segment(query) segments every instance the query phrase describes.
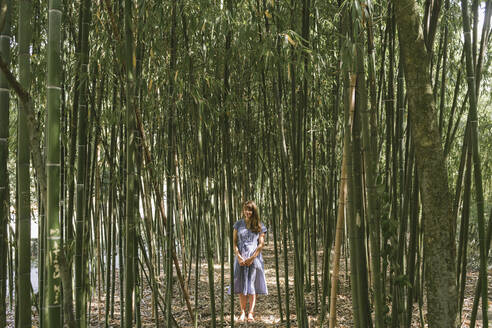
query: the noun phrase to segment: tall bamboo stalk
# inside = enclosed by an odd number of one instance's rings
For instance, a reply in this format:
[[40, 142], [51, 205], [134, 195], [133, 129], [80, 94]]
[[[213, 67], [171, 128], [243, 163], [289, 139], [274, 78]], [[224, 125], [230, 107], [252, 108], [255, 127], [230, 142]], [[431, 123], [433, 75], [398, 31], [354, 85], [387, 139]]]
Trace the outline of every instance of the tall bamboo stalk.
[[[19, 319], [18, 326], [22, 328], [31, 327], [31, 294], [30, 271], [31, 249], [30, 245], [31, 231], [30, 202], [30, 175], [29, 171], [30, 163], [29, 159], [30, 149], [25, 103], [19, 102], [18, 123], [18, 150], [17, 154], [18, 158], [18, 167], [17, 171], [18, 175], [17, 183], [18, 203], [19, 230], [18, 237], [18, 283], [19, 289], [18, 293]], [[19, 1], [19, 82], [24, 89], [28, 90], [31, 82], [30, 61], [29, 47], [31, 39], [31, 2], [26, 0]]]
[[[339, 266], [341, 251], [342, 237], [345, 218], [347, 191], [347, 177], [348, 173], [347, 162], [347, 158], [349, 150], [349, 134], [345, 132], [344, 139], [341, 173], [341, 178], [339, 188], [339, 194], [337, 219], [335, 239], [335, 255], [333, 261], [333, 269], [330, 300], [330, 306], [329, 327], [334, 328], [336, 325], [336, 300], [338, 284]], [[348, 104], [349, 108], [355, 106], [355, 81], [356, 77], [354, 74], [353, 79], [353, 84], [348, 92]], [[353, 110], [348, 109], [351, 114]]]
[[[7, 309], [5, 301], [7, 288], [7, 258], [8, 242], [7, 227], [9, 219], [9, 179], [7, 170], [8, 152], [9, 124], [9, 88], [5, 73], [0, 73], [0, 326], [6, 326], [6, 313]], [[10, 58], [10, 20], [9, 15], [11, 10], [10, 1], [7, 1], [2, 4], [1, 13], [1, 17], [4, 22], [3, 28], [0, 32], [0, 54], [4, 62], [8, 65]]]
[[408, 250], [407, 273], [410, 283], [410, 285], [407, 290], [407, 311], [406, 326], [410, 327], [411, 325], [413, 309], [413, 304], [417, 290], [418, 283], [415, 274], [416, 268], [418, 272], [418, 267], [415, 260], [417, 255], [418, 245], [418, 227], [419, 205], [419, 194], [418, 177], [416, 173], [416, 166], [414, 166], [414, 172], [415, 170], [413, 187], [410, 220], [410, 233]]
[[[481, 282], [481, 277], [479, 276], [476, 287], [473, 305], [472, 312], [470, 318], [470, 327], [475, 327], [476, 314], [477, 314], [481, 290], [482, 283]], [[489, 250], [490, 248], [489, 246], [491, 241], [492, 235], [492, 208], [491, 208], [489, 216], [489, 224], [487, 229], [486, 238], [486, 254], [488, 255]]]
[[[367, 206], [367, 216], [369, 224], [371, 257], [371, 262], [373, 274], [372, 285], [374, 293], [375, 328], [383, 327], [383, 305], [382, 290], [383, 288], [381, 275], [380, 246], [379, 204], [380, 193], [376, 185], [377, 167], [377, 151], [374, 147], [377, 143], [375, 139], [375, 133], [377, 130], [376, 121], [370, 119], [370, 115], [374, 115], [377, 109], [377, 105], [374, 100], [375, 92], [373, 83], [374, 75], [373, 63], [372, 24], [372, 13], [368, 12], [368, 20], [370, 23], [368, 27], [369, 59], [371, 63], [369, 66], [369, 72], [372, 97], [371, 98], [371, 113], [367, 110], [362, 110], [361, 115], [362, 120], [363, 148], [364, 166]], [[358, 66], [363, 66], [363, 62], [360, 54], [357, 58]], [[359, 47], [358, 54], [362, 52], [362, 47]]]
[[86, 327], [87, 300], [87, 279], [84, 275], [86, 268], [88, 250], [83, 240], [89, 226], [88, 221], [87, 200], [86, 198], [88, 185], [86, 185], [87, 175], [87, 142], [88, 106], [87, 94], [89, 73], [88, 72], [89, 49], [88, 44], [90, 21], [90, 7], [91, 1], [85, 0], [80, 3], [81, 9], [81, 35], [80, 40], [81, 44], [80, 61], [80, 77], [78, 106], [77, 143], [77, 176], [76, 231], [75, 254], [75, 299], [76, 309], [75, 319], [78, 327]]
[[[114, 254], [113, 248], [116, 240], [113, 238], [113, 234], [116, 224], [116, 217], [115, 190], [114, 176], [115, 172], [114, 158], [116, 154], [116, 134], [117, 132], [115, 126], [112, 126], [110, 134], [110, 152], [108, 157], [109, 165], [109, 185], [108, 206], [106, 222], [107, 223], [106, 228], [106, 296], [105, 319], [105, 327], [109, 327], [109, 319], [111, 311], [110, 307], [113, 303], [111, 300], [111, 289], [114, 284], [114, 280], [112, 283], [111, 274], [114, 270], [113, 268], [114, 264]], [[115, 102], [116, 88], [113, 88], [113, 105]]]
[[136, 179], [135, 174], [136, 152], [135, 113], [135, 88], [136, 58], [135, 48], [133, 34], [133, 0], [125, 0], [124, 12], [125, 34], [125, 53], [124, 64], [126, 71], [126, 125], [127, 129], [126, 142], [126, 210], [125, 233], [126, 240], [125, 255], [125, 289], [124, 293], [125, 297], [125, 315], [123, 327], [132, 327], [134, 317], [133, 296], [135, 285], [134, 258], [136, 245], [135, 240], [136, 211], [138, 205], [135, 201]]
[[458, 299], [459, 305], [458, 312], [461, 316], [464, 297], [466, 277], [467, 257], [467, 251], [469, 223], [472, 176], [472, 148], [469, 141], [471, 132], [470, 129], [467, 129], [463, 150], [467, 157], [463, 156], [466, 162], [464, 178], [463, 202], [462, 209], [458, 254], [457, 267], [457, 283], [459, 294]]
[[[439, 132], [441, 136], [441, 139], [444, 139], [442, 134], [444, 125], [444, 107], [446, 96], [445, 98], [446, 82], [447, 66], [448, 44], [449, 30], [448, 26], [449, 24], [447, 18], [444, 24], [445, 24], [444, 31], [444, 37], [443, 56], [442, 70], [441, 83], [440, 95], [439, 116]], [[449, 10], [449, 0], [445, 0], [445, 7], [447, 13]]]
[[[461, 0], [463, 25], [464, 43], [469, 101], [470, 106], [469, 108], [471, 135], [471, 143], [473, 158], [473, 168], [476, 198], [478, 226], [480, 257], [480, 272], [482, 305], [483, 327], [488, 328], [488, 297], [487, 291], [488, 287], [487, 280], [487, 257], [485, 232], [484, 205], [484, 200], [482, 180], [481, 162], [479, 150], [478, 128], [477, 107], [477, 98], [475, 68], [476, 66], [474, 60], [476, 60], [475, 56], [472, 57], [472, 48], [468, 4], [466, 0]], [[476, 38], [474, 38], [473, 49], [476, 47]]]
[[361, 113], [367, 110], [367, 91], [365, 79], [365, 75], [362, 40], [364, 35], [359, 22], [360, 17], [357, 17], [352, 23], [354, 31], [353, 37], [353, 41], [356, 45], [356, 57], [353, 64], [356, 71], [356, 98], [355, 109], [351, 134], [353, 139], [353, 147], [352, 152], [353, 164], [353, 168], [352, 172], [353, 176], [354, 196], [354, 215], [355, 223], [354, 227], [357, 258], [356, 257], [358, 287], [358, 298], [360, 313], [360, 320], [361, 326], [366, 327], [371, 326], [369, 297], [368, 292], [368, 285], [367, 264], [366, 257], [367, 253], [366, 248], [366, 230], [363, 189], [363, 178], [362, 176], [363, 168], [361, 132]]
[[61, 304], [62, 300], [61, 287], [59, 254], [61, 250], [60, 239], [61, 235], [60, 226], [60, 213], [59, 209], [60, 187], [60, 115], [61, 93], [61, 32], [62, 4], [60, 0], [50, 0], [48, 20], [49, 25], [48, 34], [48, 47], [47, 94], [47, 122], [46, 126], [47, 146], [46, 166], [47, 178], [46, 230], [46, 253], [45, 257], [46, 273], [46, 292], [44, 300], [44, 327], [58, 327], [62, 325], [61, 318]]
[[172, 320], [171, 305], [172, 301], [173, 273], [173, 264], [170, 255], [173, 254], [175, 242], [174, 241], [174, 208], [175, 186], [172, 176], [175, 171], [174, 163], [175, 147], [175, 129], [176, 103], [174, 79], [176, 64], [177, 44], [176, 40], [177, 10], [176, 0], [173, 0], [171, 10], [171, 25], [170, 38], [171, 40], [169, 72], [169, 96], [171, 100], [170, 107], [168, 114], [168, 135], [167, 146], [168, 144], [167, 157], [166, 188], [167, 212], [167, 252], [168, 256], [167, 261], [167, 275], [166, 300], [167, 326], [171, 328]]
[[[230, 137], [230, 127], [229, 116], [224, 110], [224, 143], [224, 154], [228, 156], [226, 162], [227, 197], [228, 209], [229, 231], [229, 264], [231, 269], [230, 272], [230, 285], [231, 295], [230, 299], [231, 323], [231, 328], [235, 327], [234, 326], [234, 278], [232, 269], [234, 265], [233, 236], [234, 215], [233, 208], [232, 191], [233, 187], [232, 178], [232, 168], [230, 156], [232, 152], [232, 147]], [[225, 45], [226, 58], [224, 62], [224, 103], [228, 99], [230, 91], [230, 69], [229, 60], [231, 53], [231, 45], [233, 34], [233, 30], [231, 26], [231, 19], [234, 14], [233, 0], [227, 0], [226, 5], [226, 9], [228, 13], [227, 18]]]
[[351, 63], [347, 63], [348, 68], [343, 74], [345, 75], [344, 80], [344, 86], [346, 90], [345, 95], [345, 103], [344, 134], [348, 134], [347, 169], [347, 186], [346, 209], [346, 225], [348, 232], [348, 242], [350, 262], [350, 278], [353, 316], [354, 320], [354, 327], [359, 328], [364, 327], [363, 323], [365, 319], [362, 315], [361, 303], [360, 299], [361, 293], [361, 286], [359, 278], [362, 269], [359, 265], [360, 248], [358, 244], [357, 221], [361, 219], [355, 216], [360, 215], [356, 210], [356, 193], [354, 167], [354, 156], [353, 152], [354, 146], [354, 142], [352, 134], [354, 129], [354, 122], [356, 102], [356, 86], [357, 74], [349, 71], [352, 69]]

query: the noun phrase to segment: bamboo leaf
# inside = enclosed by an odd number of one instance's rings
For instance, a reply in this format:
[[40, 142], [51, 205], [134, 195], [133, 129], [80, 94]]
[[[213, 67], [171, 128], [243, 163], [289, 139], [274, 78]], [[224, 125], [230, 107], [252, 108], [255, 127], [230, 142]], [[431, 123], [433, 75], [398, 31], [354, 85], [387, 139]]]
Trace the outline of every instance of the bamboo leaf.
[[285, 33], [284, 36], [286, 41], [291, 44], [291, 45], [295, 47], [297, 44], [297, 42], [291, 38], [291, 36], [287, 33]]

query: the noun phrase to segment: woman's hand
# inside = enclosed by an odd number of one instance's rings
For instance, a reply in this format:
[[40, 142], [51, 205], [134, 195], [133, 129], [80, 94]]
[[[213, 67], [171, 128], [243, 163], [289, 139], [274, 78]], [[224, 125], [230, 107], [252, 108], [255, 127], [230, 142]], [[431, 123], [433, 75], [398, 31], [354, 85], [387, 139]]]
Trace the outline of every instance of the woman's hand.
[[253, 256], [251, 256], [251, 257], [245, 260], [244, 263], [245, 266], [250, 266], [253, 262], [255, 257]]
[[240, 266], [244, 266], [245, 264], [244, 265], [245, 261], [244, 258], [239, 254], [237, 255], [238, 259], [238, 263], [239, 261]]

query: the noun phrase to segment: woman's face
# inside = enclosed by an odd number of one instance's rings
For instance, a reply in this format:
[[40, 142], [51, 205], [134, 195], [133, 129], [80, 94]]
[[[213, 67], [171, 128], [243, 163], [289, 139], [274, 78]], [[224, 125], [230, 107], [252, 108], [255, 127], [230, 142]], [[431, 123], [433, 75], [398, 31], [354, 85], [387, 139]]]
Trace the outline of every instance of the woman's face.
[[250, 208], [246, 207], [244, 209], [244, 214], [247, 219], [251, 218], [253, 214], [253, 212]]

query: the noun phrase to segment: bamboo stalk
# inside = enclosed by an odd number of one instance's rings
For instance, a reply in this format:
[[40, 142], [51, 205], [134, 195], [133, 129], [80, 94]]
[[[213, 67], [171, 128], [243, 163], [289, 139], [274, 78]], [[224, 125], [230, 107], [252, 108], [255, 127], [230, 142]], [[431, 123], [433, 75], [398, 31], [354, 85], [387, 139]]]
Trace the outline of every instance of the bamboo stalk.
[[[461, 0], [462, 11], [465, 55], [467, 78], [469, 101], [470, 106], [469, 108], [471, 135], [471, 143], [473, 159], [473, 168], [476, 198], [480, 256], [480, 267], [482, 307], [483, 323], [484, 328], [488, 327], [488, 303], [487, 264], [487, 249], [485, 233], [484, 204], [484, 200], [482, 178], [481, 162], [479, 150], [478, 127], [477, 108], [476, 73], [475, 67], [476, 53], [476, 37], [471, 44], [470, 26], [468, 8], [468, 4], [466, 0]], [[476, 28], [476, 24], [473, 26]]]
[[[333, 261], [333, 269], [331, 286], [330, 305], [329, 328], [334, 328], [336, 325], [336, 301], [339, 270], [339, 265], [341, 254], [341, 249], [343, 230], [345, 218], [345, 214], [347, 191], [347, 167], [348, 145], [348, 140], [349, 136], [346, 132], [344, 138], [343, 155], [342, 159], [341, 178], [339, 189], [338, 209], [335, 240], [335, 245], [334, 247], [335, 253]], [[355, 85], [356, 75], [352, 75], [351, 79], [352, 81], [350, 91], [350, 107], [355, 106]], [[349, 112], [353, 113], [353, 109]]]
[[[9, 136], [9, 121], [10, 123], [9, 112], [10, 108], [9, 103], [9, 96], [8, 79], [4, 71], [0, 76], [0, 326], [5, 328], [6, 324], [7, 307], [5, 302], [7, 290], [7, 268], [12, 267], [8, 265], [8, 231], [10, 195], [9, 188], [9, 178], [7, 169]], [[11, 10], [10, 1], [2, 2], [1, 15], [2, 25], [0, 35], [0, 52], [5, 57], [5, 61], [9, 64], [10, 58], [10, 20], [9, 16]], [[25, 288], [22, 284], [22, 296], [25, 297]], [[25, 269], [25, 254], [23, 254], [23, 269]], [[25, 314], [25, 300], [22, 304], [23, 313]], [[23, 237], [26, 235], [23, 231]]]
[[58, 327], [62, 325], [61, 318], [61, 302], [62, 302], [59, 255], [61, 250], [60, 246], [60, 213], [59, 209], [60, 187], [60, 125], [61, 77], [61, 33], [62, 3], [58, 0], [50, 0], [49, 7], [48, 54], [47, 87], [47, 110], [48, 114], [46, 127], [47, 143], [46, 169], [47, 175], [46, 230], [46, 254], [45, 258], [46, 272], [46, 292], [44, 300], [44, 327]]
[[[18, 257], [19, 265], [18, 270], [19, 296], [18, 300], [19, 314], [19, 319], [18, 326], [22, 328], [31, 327], [31, 294], [30, 273], [31, 251], [30, 243], [31, 231], [30, 202], [30, 177], [29, 170], [30, 164], [29, 160], [30, 150], [26, 110], [24, 102], [20, 102], [20, 109], [18, 113], [18, 187], [17, 191], [19, 199], [18, 204], [19, 227], [18, 240]], [[19, 82], [24, 89], [29, 89], [31, 81], [29, 46], [32, 34], [30, 21], [31, 17], [31, 5], [30, 1], [22, 0], [19, 4]]]

